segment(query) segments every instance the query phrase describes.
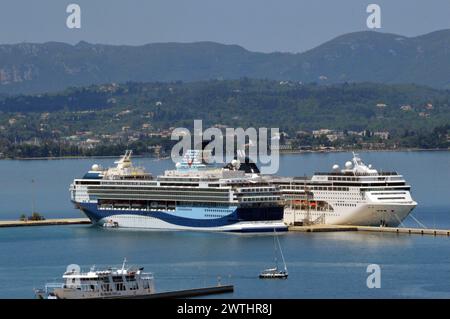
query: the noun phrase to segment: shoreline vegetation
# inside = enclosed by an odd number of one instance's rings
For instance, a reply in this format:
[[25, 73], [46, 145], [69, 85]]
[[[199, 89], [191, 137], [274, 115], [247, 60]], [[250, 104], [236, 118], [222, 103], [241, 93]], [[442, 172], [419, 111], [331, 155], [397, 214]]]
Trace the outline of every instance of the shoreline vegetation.
[[348, 83], [332, 85], [307, 84], [289, 81], [274, 81], [243, 78], [239, 80], [215, 80], [187, 83], [117, 83], [70, 88], [60, 92], [35, 95], [0, 96], [0, 158], [28, 159], [120, 156], [125, 149], [133, 149], [135, 156], [167, 157], [176, 142], [171, 138], [175, 128], [184, 128], [192, 132], [195, 119], [201, 119], [203, 128], [213, 128], [220, 131], [223, 136], [231, 136], [228, 130], [259, 128], [277, 129], [281, 153], [291, 153], [356, 150], [446, 149], [450, 148], [450, 90], [440, 90], [414, 85], [391, 85], [372, 83]]
[[[424, 148], [405, 148], [389, 149], [337, 149], [315, 150], [294, 150], [279, 150], [280, 155], [299, 154], [331, 153], [359, 152], [446, 152], [450, 151], [450, 149], [440, 148], [432, 148], [428, 149]], [[86, 156], [79, 155], [81, 156], [69, 156], [25, 157], [10, 157], [12, 158], [5, 157], [0, 159], [0, 161], [11, 160], [29, 161], [36, 160], [57, 160], [80, 159], [116, 159], [121, 155], [98, 155]], [[163, 160], [170, 159], [170, 156], [163, 156], [159, 157], [151, 154], [133, 154], [133, 158], [149, 158], [153, 160]]]

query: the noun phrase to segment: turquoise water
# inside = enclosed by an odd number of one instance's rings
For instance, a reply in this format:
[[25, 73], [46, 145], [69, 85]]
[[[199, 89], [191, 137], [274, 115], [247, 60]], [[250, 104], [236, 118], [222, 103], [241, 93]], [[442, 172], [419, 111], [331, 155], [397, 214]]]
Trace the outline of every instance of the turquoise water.
[[[154, 273], [158, 290], [180, 289], [217, 283], [219, 276], [222, 283], [235, 283], [235, 292], [223, 297], [244, 298], [336, 298], [380, 298], [384, 297], [405, 298], [450, 298], [450, 238], [444, 237], [398, 235], [370, 233], [320, 233], [314, 234], [292, 233], [279, 235], [289, 270], [289, 279], [276, 281], [258, 280], [257, 273], [273, 264], [273, 241], [271, 236], [212, 233], [109, 230], [88, 226], [59, 226], [57, 227], [9, 228], [0, 229], [0, 298], [33, 298], [33, 289], [59, 278], [68, 264], [77, 263], [84, 267], [118, 265], [125, 256], [132, 263], [144, 266]], [[80, 176], [95, 162], [109, 167], [113, 159], [91, 160], [77, 160], [27, 161], [0, 161], [1, 184], [0, 213], [3, 219], [16, 219], [22, 213], [30, 213], [34, 192], [36, 209], [48, 217], [80, 217], [80, 213], [72, 208], [68, 198], [68, 185], [74, 176]], [[413, 188], [413, 196], [420, 204], [412, 214], [428, 227], [450, 227], [450, 152], [375, 152], [361, 154], [364, 160], [378, 168], [397, 170], [405, 176]], [[349, 158], [349, 153], [287, 155], [281, 157], [280, 175], [310, 175], [317, 170], [328, 170], [335, 163], [341, 164]], [[373, 263], [380, 264], [381, 272], [381, 289], [368, 289], [366, 285], [366, 266]], [[146, 159], [137, 159], [155, 175], [172, 166], [171, 162]], [[415, 222], [409, 218], [404, 224], [414, 226]], [[30, 179], [35, 179], [35, 192]]]

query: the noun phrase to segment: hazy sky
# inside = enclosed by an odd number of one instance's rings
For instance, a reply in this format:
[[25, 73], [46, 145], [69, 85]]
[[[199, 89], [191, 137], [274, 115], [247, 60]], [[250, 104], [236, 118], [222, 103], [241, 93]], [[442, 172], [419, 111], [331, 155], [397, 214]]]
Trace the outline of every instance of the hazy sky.
[[[380, 4], [382, 11], [382, 32], [396, 33], [408, 36], [413, 36], [441, 29], [450, 28], [450, 0], [371, 0], [198, 0], [33, 0], [0, 0], [0, 43], [59, 41], [73, 43], [83, 40], [94, 43], [123, 44], [142, 44], [156, 42], [175, 42], [212, 41], [229, 44], [239, 44], [250, 50], [267, 52], [278, 51], [300, 52], [306, 50], [342, 34], [355, 31], [366, 30], [366, 6], [371, 3]], [[82, 28], [78, 30], [68, 29], [66, 25], [66, 6], [71, 3], [80, 4], [82, 11]]]

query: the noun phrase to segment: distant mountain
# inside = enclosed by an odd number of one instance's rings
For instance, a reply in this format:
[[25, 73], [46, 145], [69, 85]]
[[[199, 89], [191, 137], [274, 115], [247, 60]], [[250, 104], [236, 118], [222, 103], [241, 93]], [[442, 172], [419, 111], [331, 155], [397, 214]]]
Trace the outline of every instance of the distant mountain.
[[443, 30], [412, 38], [397, 35], [369, 31], [352, 33], [338, 37], [304, 53], [263, 53], [251, 52], [237, 45], [226, 45], [210, 42], [184, 43], [161, 43], [138, 46], [119, 46], [96, 44], [81, 42], [76, 45], [53, 42], [41, 44], [24, 43], [9, 45], [0, 45], [0, 93], [34, 93], [60, 90], [70, 86], [83, 86], [92, 84], [133, 81], [193, 81], [213, 79], [235, 79], [244, 77], [321, 83], [358, 82], [365, 81], [387, 83], [413, 83], [442, 88], [450, 88], [450, 30]]
[[391, 34], [372, 32], [360, 32], [343, 35], [298, 56], [299, 64], [284, 73], [284, 77], [297, 78], [304, 81], [316, 81], [321, 77], [326, 77], [328, 82], [358, 82], [365, 81], [385, 83], [412, 83], [426, 85], [441, 88], [450, 88], [450, 30], [443, 30], [412, 38]]

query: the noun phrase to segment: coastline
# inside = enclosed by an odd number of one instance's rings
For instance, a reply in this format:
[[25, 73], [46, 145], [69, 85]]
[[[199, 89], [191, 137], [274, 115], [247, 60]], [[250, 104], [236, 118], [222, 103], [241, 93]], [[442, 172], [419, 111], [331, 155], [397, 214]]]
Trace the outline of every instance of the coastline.
[[428, 149], [422, 148], [399, 148], [395, 149], [348, 149], [314, 150], [280, 150], [280, 154], [292, 154], [315, 153], [329, 153], [362, 152], [425, 152], [430, 151], [434, 152], [439, 151], [450, 151], [450, 149], [432, 148]]
[[[17, 157], [13, 158], [5, 157], [0, 159], [0, 161], [13, 160], [23, 161], [40, 160], [58, 160], [79, 159], [116, 159], [121, 156], [119, 155], [104, 155], [100, 156], [77, 156], [45, 157]], [[157, 160], [162, 160], [171, 158], [169, 156], [165, 157], [151, 157], [153, 156], [148, 157], [147, 155], [134, 155], [133, 153], [133, 158], [147, 158], [145, 157], [151, 158]]]
[[[337, 149], [315, 150], [302, 150], [298, 149], [288, 150], [279, 150], [280, 155], [291, 154], [297, 154], [320, 153], [334, 153], [357, 152], [446, 152], [450, 151], [450, 149], [430, 148], [431, 149], [419, 148], [399, 148], [395, 149]], [[21, 161], [40, 160], [55, 160], [78, 159], [114, 159], [121, 155], [99, 155], [95, 156], [71, 156], [39, 157], [5, 157], [0, 159], [0, 161], [7, 160], [17, 160]], [[150, 156], [143, 154], [133, 154], [133, 158], [150, 158], [156, 160], [161, 160], [170, 159], [170, 156], [160, 157], [156, 157]]]

